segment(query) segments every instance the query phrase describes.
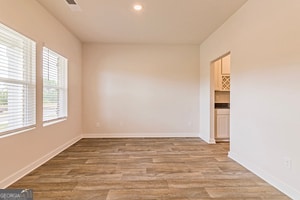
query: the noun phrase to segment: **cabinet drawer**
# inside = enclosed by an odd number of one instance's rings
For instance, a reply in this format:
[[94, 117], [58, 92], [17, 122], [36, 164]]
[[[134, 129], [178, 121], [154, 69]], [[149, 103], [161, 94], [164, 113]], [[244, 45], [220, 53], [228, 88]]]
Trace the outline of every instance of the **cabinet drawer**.
[[216, 114], [219, 115], [220, 114], [225, 115], [229, 115], [230, 113], [230, 109], [216, 109]]

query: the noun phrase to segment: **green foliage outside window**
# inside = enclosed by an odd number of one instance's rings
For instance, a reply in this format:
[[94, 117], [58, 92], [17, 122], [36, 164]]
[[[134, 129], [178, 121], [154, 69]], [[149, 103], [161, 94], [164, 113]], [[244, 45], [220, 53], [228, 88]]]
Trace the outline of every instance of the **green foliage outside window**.
[[2, 89], [1, 91], [0, 89], [0, 105], [7, 105], [8, 101], [8, 94], [7, 90]]

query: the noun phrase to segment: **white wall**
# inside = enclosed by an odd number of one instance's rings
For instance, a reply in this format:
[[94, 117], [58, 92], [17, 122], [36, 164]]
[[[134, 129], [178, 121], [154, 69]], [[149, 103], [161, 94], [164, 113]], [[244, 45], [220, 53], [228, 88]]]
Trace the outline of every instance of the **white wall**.
[[[268, 181], [295, 199], [300, 199], [300, 144], [299, 124], [300, 118], [300, 83], [299, 79], [300, 69], [300, 0], [274, 0], [270, 1], [250, 0], [243, 7], [201, 45], [200, 52], [200, 127], [201, 137], [207, 141], [211, 138], [209, 121], [210, 97], [210, 62], [227, 52], [231, 51], [231, 135], [230, 156]], [[292, 159], [291, 170], [284, 166], [284, 162], [285, 158]]]
[[[37, 80], [37, 127], [33, 130], [0, 139], [0, 156], [1, 160], [0, 175], [0, 188], [4, 188], [34, 168], [79, 138], [82, 131], [81, 124], [81, 43], [41, 6], [34, 0], [0, 0], [0, 22], [36, 41], [37, 43], [37, 71], [38, 75]], [[68, 117], [65, 121], [45, 127], [42, 126], [42, 70], [42, 61], [41, 57], [43, 44], [66, 57], [69, 61], [69, 72], [68, 76], [69, 96], [69, 102]]]
[[199, 132], [199, 45], [136, 45], [84, 44], [83, 51], [83, 92], [84, 96], [83, 109], [83, 124], [85, 137], [153, 137], [176, 136], [198, 136]]

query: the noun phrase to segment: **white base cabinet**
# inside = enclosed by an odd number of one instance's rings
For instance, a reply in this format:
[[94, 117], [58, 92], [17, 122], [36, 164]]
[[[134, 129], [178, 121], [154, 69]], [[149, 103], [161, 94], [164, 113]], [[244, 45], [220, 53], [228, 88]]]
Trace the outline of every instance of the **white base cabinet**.
[[215, 112], [216, 119], [215, 120], [215, 137], [216, 141], [229, 141], [230, 133], [230, 109], [216, 109]]

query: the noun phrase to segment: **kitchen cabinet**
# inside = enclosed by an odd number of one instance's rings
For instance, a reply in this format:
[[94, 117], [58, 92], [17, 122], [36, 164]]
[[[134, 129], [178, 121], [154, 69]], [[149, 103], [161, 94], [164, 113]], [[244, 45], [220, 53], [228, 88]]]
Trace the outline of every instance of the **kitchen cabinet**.
[[221, 72], [222, 75], [230, 75], [230, 55], [228, 55], [226, 56], [221, 59], [222, 63]]
[[215, 128], [215, 137], [216, 141], [228, 141], [230, 136], [230, 109], [216, 109], [215, 112], [216, 112], [215, 114], [216, 118], [215, 116], [216, 124], [215, 122], [216, 127]]
[[214, 76], [215, 90], [218, 91], [230, 91], [230, 55], [228, 55], [219, 59], [214, 62]]
[[215, 61], [214, 64], [214, 74], [215, 90], [217, 91], [221, 91], [222, 86], [221, 85], [221, 70], [222, 62], [220, 58], [219, 60]]

